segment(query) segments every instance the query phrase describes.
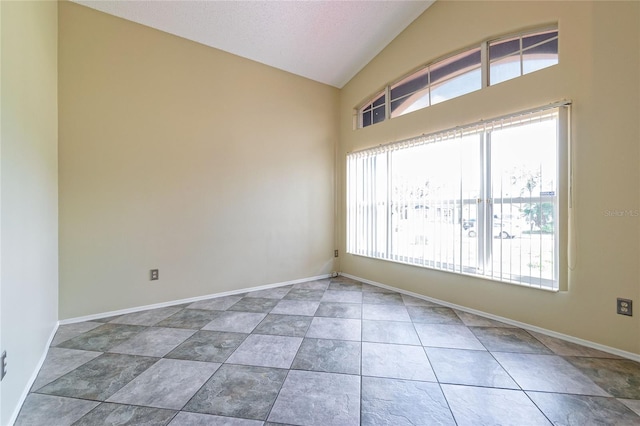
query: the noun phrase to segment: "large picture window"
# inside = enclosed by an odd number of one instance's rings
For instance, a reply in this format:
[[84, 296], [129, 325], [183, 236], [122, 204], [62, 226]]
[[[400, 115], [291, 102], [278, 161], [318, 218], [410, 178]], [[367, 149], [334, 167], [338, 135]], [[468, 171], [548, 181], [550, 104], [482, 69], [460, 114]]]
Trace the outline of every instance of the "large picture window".
[[568, 119], [567, 106], [556, 105], [425, 136], [350, 154], [347, 158], [347, 253], [394, 261], [552, 290], [559, 290], [565, 273], [561, 265], [565, 255], [561, 241], [566, 239]]

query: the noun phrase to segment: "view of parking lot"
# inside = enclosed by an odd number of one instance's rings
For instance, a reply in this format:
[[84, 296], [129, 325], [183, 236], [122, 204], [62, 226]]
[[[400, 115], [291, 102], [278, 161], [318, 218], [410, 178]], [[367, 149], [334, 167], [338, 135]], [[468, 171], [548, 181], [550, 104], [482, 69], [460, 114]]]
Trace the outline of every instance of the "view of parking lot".
[[534, 286], [553, 288], [555, 247], [553, 235], [525, 229], [523, 233], [502, 239], [497, 231], [489, 243], [491, 249], [487, 254], [487, 263], [482, 262], [482, 249], [478, 246], [483, 242], [477, 238], [477, 231], [475, 227], [465, 229], [458, 224], [426, 223], [421, 232], [416, 233], [417, 225], [407, 221], [393, 234], [392, 243], [395, 261], [415, 263], [456, 272], [476, 274], [503, 281], [524, 282]]

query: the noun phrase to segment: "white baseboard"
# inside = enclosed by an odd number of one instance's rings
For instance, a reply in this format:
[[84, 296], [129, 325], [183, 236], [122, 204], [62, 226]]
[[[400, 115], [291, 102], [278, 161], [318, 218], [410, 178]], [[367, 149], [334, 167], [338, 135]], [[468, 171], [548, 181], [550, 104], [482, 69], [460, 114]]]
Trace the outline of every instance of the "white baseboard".
[[154, 304], [95, 314], [79, 317], [71, 318], [59, 321], [59, 325], [63, 325], [94, 320], [119, 315], [127, 314], [146, 310], [172, 306], [204, 300], [262, 290], [311, 281], [316, 280], [329, 278], [332, 274], [326, 274], [318, 276], [310, 277], [282, 282], [224, 292], [189, 298], [176, 300]]
[[56, 322], [44, 348], [43, 352], [38, 363], [31, 376], [19, 399], [15, 409], [11, 416], [9, 420], [8, 425], [13, 426], [27, 397], [31, 388], [32, 387], [45, 360], [50, 346], [53, 340], [59, 326], [59, 322]]
[[523, 329], [532, 331], [552, 337], [591, 348], [635, 361], [640, 363], [640, 354], [636, 354], [575, 337], [539, 327], [473, 309], [405, 290], [395, 287], [341, 272], [339, 275], [369, 284], [401, 293], [448, 307], [512, 325]]

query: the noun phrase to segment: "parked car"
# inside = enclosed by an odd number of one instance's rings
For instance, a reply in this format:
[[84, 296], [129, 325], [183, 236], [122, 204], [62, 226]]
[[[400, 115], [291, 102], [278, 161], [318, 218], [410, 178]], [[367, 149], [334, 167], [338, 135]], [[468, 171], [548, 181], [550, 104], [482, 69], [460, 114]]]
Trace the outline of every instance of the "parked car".
[[[499, 218], [495, 217], [493, 221], [493, 237], [496, 238], [508, 239], [517, 237], [521, 235], [523, 226], [521, 222], [517, 220], [502, 220]], [[463, 229], [466, 230], [469, 237], [477, 237], [477, 232], [475, 228], [475, 219], [472, 220], [463, 222]], [[466, 227], [467, 222], [471, 226]]]
[[462, 224], [462, 226], [465, 231], [471, 228], [475, 227], [476, 218], [471, 218], [469, 219], [463, 219]]
[[494, 218], [493, 227], [493, 233], [495, 238], [501, 238], [505, 239], [510, 238], [514, 238], [521, 235], [522, 231], [522, 225], [517, 221], [496, 221]]

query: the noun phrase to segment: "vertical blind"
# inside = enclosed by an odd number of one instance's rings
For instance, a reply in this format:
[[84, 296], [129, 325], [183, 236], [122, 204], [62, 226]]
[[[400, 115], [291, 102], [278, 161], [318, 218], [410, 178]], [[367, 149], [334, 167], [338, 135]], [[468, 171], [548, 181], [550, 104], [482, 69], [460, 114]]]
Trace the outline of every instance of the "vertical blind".
[[559, 248], [566, 243], [566, 208], [568, 121], [568, 101], [551, 105], [351, 153], [347, 155], [347, 253], [405, 263], [552, 290], [562, 289], [567, 274], [559, 267], [567, 253]]

